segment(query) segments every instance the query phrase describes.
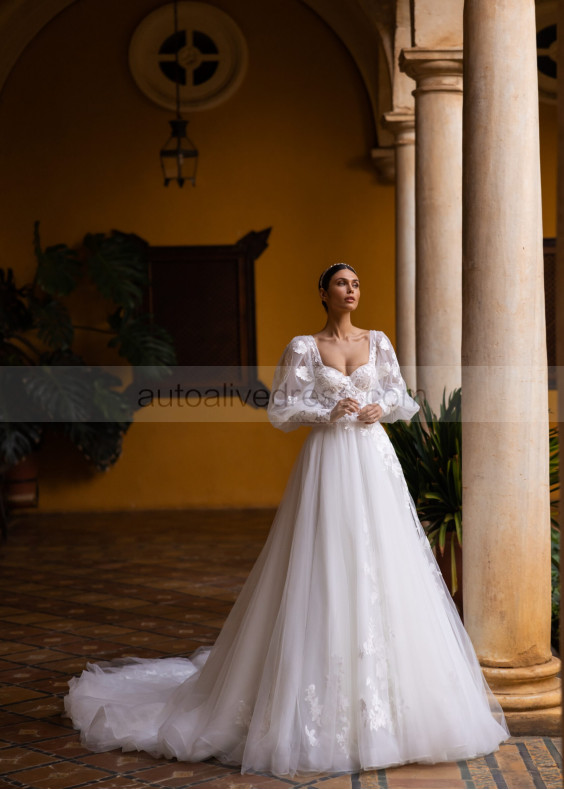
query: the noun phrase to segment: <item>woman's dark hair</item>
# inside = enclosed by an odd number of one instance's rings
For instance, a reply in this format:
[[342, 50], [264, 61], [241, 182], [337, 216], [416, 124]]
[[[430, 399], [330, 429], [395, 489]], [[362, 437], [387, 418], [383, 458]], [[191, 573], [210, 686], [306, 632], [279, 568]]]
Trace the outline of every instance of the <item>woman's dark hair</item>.
[[[330, 282], [334, 274], [340, 270], [346, 268], [352, 271], [356, 274], [356, 272], [354, 268], [348, 264], [344, 263], [336, 263], [327, 268], [320, 276], [319, 281], [318, 288], [321, 289], [327, 290]], [[322, 299], [322, 305], [325, 311], [328, 312], [327, 304]]]

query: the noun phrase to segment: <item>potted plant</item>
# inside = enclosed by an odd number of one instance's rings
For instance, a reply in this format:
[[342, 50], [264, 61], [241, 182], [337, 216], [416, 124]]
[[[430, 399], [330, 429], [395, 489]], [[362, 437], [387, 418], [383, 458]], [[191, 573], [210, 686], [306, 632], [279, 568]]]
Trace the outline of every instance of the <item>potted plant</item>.
[[[137, 368], [142, 369], [144, 378], [156, 380], [170, 374], [170, 365], [177, 364], [173, 342], [166, 331], [155, 324], [150, 313], [143, 310], [144, 293], [149, 281], [147, 243], [138, 236], [115, 230], [110, 233], [87, 233], [79, 250], [62, 243], [42, 249], [37, 221], [33, 232], [36, 267], [31, 283], [18, 286], [11, 268], [0, 268], [0, 363], [2, 367], [0, 382], [0, 473], [4, 475], [40, 446], [48, 429], [65, 435], [97, 470], [106, 470], [120, 458], [123, 436], [131, 424], [137, 406], [132, 396], [136, 389]], [[74, 348], [77, 332], [107, 336], [107, 347], [116, 349], [119, 356], [133, 366], [133, 382], [124, 391], [122, 378], [86, 361]], [[82, 285], [89, 287], [102, 307], [109, 304], [111, 311], [94, 326], [76, 322], [71, 315], [67, 299]]]
[[[409, 422], [383, 423], [394, 446], [420, 519], [436, 555], [439, 566], [462, 616], [461, 576], [462, 572], [462, 504], [461, 459], [462, 428], [461, 417], [461, 387], [450, 394], [447, 404], [444, 391], [439, 416], [433, 411], [425, 398], [417, 398], [422, 408]], [[554, 427], [549, 430], [551, 513], [552, 645], [559, 650], [559, 614], [560, 602], [559, 573], [560, 531], [557, 518], [559, 501], [559, 446], [558, 429]]]
[[421, 408], [410, 422], [402, 421], [383, 423], [394, 446], [422, 524], [437, 558], [438, 563], [460, 612], [462, 612], [462, 600], [460, 579], [462, 570], [462, 495], [461, 470], [461, 388], [451, 393], [446, 404], [444, 390], [439, 416], [434, 412], [425, 398], [418, 398]]

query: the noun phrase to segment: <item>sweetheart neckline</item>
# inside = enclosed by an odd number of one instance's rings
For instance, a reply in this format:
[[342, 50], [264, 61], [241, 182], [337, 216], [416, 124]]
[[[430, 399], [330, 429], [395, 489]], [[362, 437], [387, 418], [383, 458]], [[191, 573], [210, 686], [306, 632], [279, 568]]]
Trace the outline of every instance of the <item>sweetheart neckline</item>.
[[356, 368], [351, 374], [345, 374], [340, 370], [330, 365], [326, 365], [323, 361], [317, 344], [313, 335], [309, 335], [315, 347], [319, 360], [320, 364], [324, 367], [335, 371], [345, 378], [351, 378], [361, 368], [369, 366], [372, 362], [371, 355], [372, 357], [372, 330], [369, 330], [369, 360]]

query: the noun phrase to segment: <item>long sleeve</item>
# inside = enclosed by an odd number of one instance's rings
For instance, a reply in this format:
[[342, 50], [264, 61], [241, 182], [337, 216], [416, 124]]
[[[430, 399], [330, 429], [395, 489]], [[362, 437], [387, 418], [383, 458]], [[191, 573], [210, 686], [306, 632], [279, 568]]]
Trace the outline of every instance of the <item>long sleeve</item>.
[[377, 358], [376, 363], [378, 368], [382, 393], [380, 397], [376, 402], [383, 408], [383, 415], [379, 421], [388, 423], [400, 420], [410, 420], [420, 408], [419, 404], [407, 393], [407, 387], [401, 374], [400, 367], [392, 344], [384, 332], [379, 332], [377, 343]]
[[312, 425], [318, 423], [328, 423], [332, 408], [323, 407], [317, 398], [314, 388], [314, 379], [311, 358], [311, 353], [305, 340], [298, 335], [287, 345], [276, 367], [267, 411], [268, 417], [273, 426], [285, 432], [295, 430], [301, 425]]

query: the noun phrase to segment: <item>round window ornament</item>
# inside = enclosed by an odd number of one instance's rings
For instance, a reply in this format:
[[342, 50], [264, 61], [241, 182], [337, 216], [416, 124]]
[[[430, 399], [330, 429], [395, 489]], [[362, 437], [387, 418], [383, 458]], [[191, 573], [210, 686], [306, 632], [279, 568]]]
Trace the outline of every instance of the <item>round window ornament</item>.
[[240, 29], [226, 13], [206, 3], [178, 1], [178, 33], [174, 28], [174, 3], [161, 6], [144, 18], [133, 33], [129, 49], [129, 64], [132, 75], [140, 90], [156, 104], [170, 110], [176, 110], [176, 90], [178, 82], [181, 112], [191, 112], [213, 108], [229, 98], [239, 87], [246, 73], [248, 54], [246, 42]]

